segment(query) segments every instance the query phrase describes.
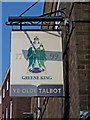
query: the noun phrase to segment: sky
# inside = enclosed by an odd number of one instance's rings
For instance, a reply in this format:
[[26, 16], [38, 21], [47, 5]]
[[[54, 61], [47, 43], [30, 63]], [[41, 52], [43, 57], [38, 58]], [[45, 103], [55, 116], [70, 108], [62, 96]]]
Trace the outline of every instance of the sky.
[[[0, 1], [0, 11], [2, 10], [2, 12], [0, 12], [0, 17], [1, 18], [3, 19], [0, 19], [0, 28], [1, 28], [0, 31], [0, 59], [1, 57], [0, 62], [0, 84], [1, 84], [3, 79], [4, 79], [5, 74], [10, 64], [10, 33], [12, 29], [10, 26], [6, 26], [5, 24], [8, 19], [9, 16], [18, 16], [25, 10], [35, 2], [36, 1], [32, 2], [3, 2], [1, 3]], [[23, 15], [33, 16], [43, 15], [41, 14], [43, 14], [44, 2], [40, 2], [37, 4], [27, 12]]]

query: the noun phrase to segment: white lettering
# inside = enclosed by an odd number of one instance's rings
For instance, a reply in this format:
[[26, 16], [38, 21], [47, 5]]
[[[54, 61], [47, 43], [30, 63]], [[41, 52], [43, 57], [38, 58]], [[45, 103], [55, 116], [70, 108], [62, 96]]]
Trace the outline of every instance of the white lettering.
[[39, 90], [41, 94], [42, 89], [39, 89]]
[[59, 93], [61, 93], [61, 89], [59, 88], [52, 88], [54, 89], [51, 88], [47, 89], [43, 88], [39, 88], [39, 93], [43, 94], [44, 93], [50, 94], [48, 93], [52, 94], [53, 92], [54, 94]]
[[26, 89], [22, 89], [22, 93], [26, 93]]
[[56, 88], [52, 91], [55, 93], [57, 93], [58, 92]]
[[36, 93], [37, 92], [36, 89], [24, 89], [26, 88], [22, 89], [21, 93], [22, 92], [23, 94], [27, 93], [26, 94], [32, 93]]
[[14, 93], [20, 93], [20, 89], [19, 88], [17, 89], [13, 89]]
[[61, 89], [58, 88], [59, 93], [61, 93]]

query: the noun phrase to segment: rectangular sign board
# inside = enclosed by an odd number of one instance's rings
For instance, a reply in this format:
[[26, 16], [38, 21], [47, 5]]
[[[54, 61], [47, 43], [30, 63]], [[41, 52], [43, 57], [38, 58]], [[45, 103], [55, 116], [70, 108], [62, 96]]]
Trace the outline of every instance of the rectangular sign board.
[[56, 96], [64, 96], [64, 92], [63, 73], [63, 67], [62, 48], [62, 41], [60, 36], [57, 31], [12, 31], [11, 34], [11, 61], [10, 80], [10, 95], [13, 96]]

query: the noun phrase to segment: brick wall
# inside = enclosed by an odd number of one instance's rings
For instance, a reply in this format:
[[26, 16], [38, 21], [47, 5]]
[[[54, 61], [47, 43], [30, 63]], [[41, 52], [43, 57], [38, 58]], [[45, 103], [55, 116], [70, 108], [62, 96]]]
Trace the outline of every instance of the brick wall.
[[0, 120], [2, 117], [2, 105], [0, 103]]
[[15, 119], [19, 118], [23, 118], [23, 116], [24, 118], [23, 113], [28, 112], [32, 111], [31, 110], [30, 107], [31, 109], [30, 105], [31, 107], [31, 99], [28, 97], [14, 97], [13, 99], [12, 97], [13, 109], [13, 118], [17, 118]]
[[[10, 82], [10, 70], [9, 73], [8, 73], [6, 78], [2, 86], [2, 113], [4, 113], [4, 117], [6, 118], [6, 106], [8, 110], [10, 109], [9, 106], [10, 97], [9, 94], [10, 91], [8, 90], [7, 92], [6, 86], [7, 78], [9, 80], [9, 84]], [[5, 89], [5, 97], [3, 97], [3, 89]], [[9, 113], [8, 111], [8, 116], [10, 116]], [[10, 84], [9, 85], [10, 88]]]
[[[10, 118], [10, 101], [12, 101], [12, 117], [17, 120], [17, 118], [23, 118], [24, 117], [23, 113], [27, 112], [30, 113], [31, 111], [31, 98], [29, 97], [10, 97], [10, 70], [9, 71], [3, 83], [2, 88], [2, 93], [3, 91], [3, 87], [5, 90], [5, 96], [6, 97], [2, 98], [2, 113], [4, 113], [4, 117], [6, 118], [6, 107], [8, 110], [8, 118]], [[7, 91], [6, 88], [6, 84], [8, 79], [9, 83], [9, 88]]]
[[[89, 65], [90, 63], [89, 58], [85, 57], [88, 55], [89, 57], [89, 39], [89, 35], [90, 23], [82, 22], [74, 22], [74, 26], [75, 28], [70, 39], [68, 54], [69, 56], [69, 82], [70, 100], [70, 116], [73, 117], [76, 115], [77, 116], [79, 116], [79, 111], [82, 110], [90, 110], [89, 106], [90, 102], [89, 95], [90, 87], [88, 83], [89, 83]], [[70, 22], [69, 27], [71, 30], [71, 21], [80, 20], [89, 20], [90, 8], [90, 4], [88, 3], [62, 3], [62, 7], [66, 7], [66, 11], [65, 11], [68, 17], [70, 17]]]
[[[89, 65], [90, 67], [90, 43], [89, 41], [90, 37], [89, 33], [90, 35], [90, 22], [89, 23], [85, 22], [81, 23], [83, 22], [78, 22], [80, 23], [75, 23], [76, 31], [77, 49], [77, 54], [78, 70], [78, 74], [79, 88], [80, 106], [80, 110], [90, 110], [90, 83], [89, 85], [90, 81], [90, 77], [89, 75], [90, 69]], [[79, 4], [75, 4], [75, 10], [76, 8], [75, 15], [75, 19], [79, 19], [78, 18], [85, 21], [89, 20], [90, 21], [90, 3], [83, 3]]]
[[[75, 27], [70, 38], [70, 40], [69, 45], [67, 50], [68, 60], [69, 65], [68, 66], [68, 76], [67, 76], [69, 80], [68, 82], [69, 84], [69, 94], [70, 98], [69, 100], [70, 104], [69, 117], [72, 118], [79, 118], [80, 112], [80, 110], [90, 110], [90, 79], [89, 81], [90, 74], [89, 76], [90, 68], [90, 46], [89, 39], [90, 23], [82, 22], [74, 22], [73, 25]], [[69, 28], [69, 33], [71, 32], [72, 26], [72, 21], [77, 20], [90, 20], [89, 18], [90, 14], [90, 3], [66, 3], [68, 2], [64, 3], [64, 2], [60, 4], [62, 8], [66, 8], [64, 11], [69, 19], [70, 19]], [[61, 118], [66, 111], [63, 111], [63, 109], [65, 104], [64, 99], [60, 98], [50, 98], [48, 103], [47, 108], [44, 114], [44, 117], [57, 118]], [[65, 45], [67, 41], [65, 37], [66, 33], [65, 32], [65, 28], [62, 28], [63, 32], [62, 31], [63, 37], [63, 51], [65, 47]], [[45, 12], [49, 10], [48, 5], [45, 8]], [[64, 110], [68, 110], [68, 108], [65, 108]], [[65, 79], [65, 84], [67, 80], [68, 79]], [[64, 64], [65, 64], [66, 60], [64, 60]], [[66, 67], [64, 65], [64, 69], [64, 71]], [[68, 40], [69, 36], [69, 34], [67, 37]]]

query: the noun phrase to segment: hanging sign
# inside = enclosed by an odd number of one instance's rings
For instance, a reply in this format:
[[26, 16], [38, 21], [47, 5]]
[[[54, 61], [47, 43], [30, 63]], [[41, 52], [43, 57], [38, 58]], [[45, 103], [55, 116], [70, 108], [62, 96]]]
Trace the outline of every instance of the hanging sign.
[[11, 34], [11, 61], [10, 80], [10, 86], [11, 84], [10, 95], [13, 96], [55, 96], [63, 96], [64, 94], [64, 92], [63, 87], [64, 89], [63, 80], [63, 69], [62, 50], [62, 41], [57, 31], [12, 31]]

